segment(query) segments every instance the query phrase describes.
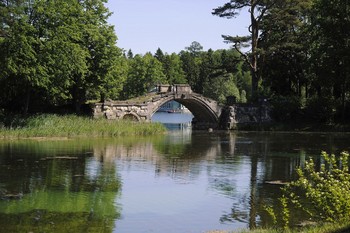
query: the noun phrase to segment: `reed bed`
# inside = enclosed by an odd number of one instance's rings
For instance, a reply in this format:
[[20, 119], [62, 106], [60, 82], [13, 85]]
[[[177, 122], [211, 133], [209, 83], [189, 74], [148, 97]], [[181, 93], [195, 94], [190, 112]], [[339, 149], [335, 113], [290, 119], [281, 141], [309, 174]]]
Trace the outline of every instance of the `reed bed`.
[[8, 125], [3, 124], [0, 128], [0, 138], [18, 138], [41, 137], [91, 137], [95, 138], [104, 137], [116, 137], [132, 135], [150, 135], [164, 133], [166, 130], [162, 124], [158, 123], [143, 123], [128, 121], [121, 121], [101, 119], [95, 119], [73, 115], [57, 116], [59, 115], [38, 115], [23, 119], [15, 119]]

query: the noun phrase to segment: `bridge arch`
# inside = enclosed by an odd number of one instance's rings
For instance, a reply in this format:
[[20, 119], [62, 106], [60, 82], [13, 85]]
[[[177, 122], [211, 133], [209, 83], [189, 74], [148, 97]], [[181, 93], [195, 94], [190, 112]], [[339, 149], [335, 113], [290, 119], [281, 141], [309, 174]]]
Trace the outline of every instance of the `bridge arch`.
[[194, 120], [196, 121], [209, 123], [213, 124], [217, 124], [219, 120], [219, 116], [218, 115], [207, 103], [200, 98], [197, 97], [193, 95], [190, 95], [192, 96], [186, 98], [177, 96], [171, 96], [165, 97], [158, 101], [156, 105], [155, 104], [151, 111], [151, 116], [160, 109], [160, 107], [168, 102], [173, 100], [185, 106], [193, 115], [195, 119]]
[[193, 123], [197, 124], [196, 128], [210, 128], [208, 127], [216, 128], [218, 127], [221, 111], [221, 106], [219, 106], [217, 102], [211, 99], [207, 98], [202, 95], [192, 92], [191, 88], [187, 85], [174, 85], [169, 88], [169, 84], [168, 86], [163, 85], [164, 92], [162, 92], [162, 87], [159, 87], [158, 94], [159, 94], [149, 105], [149, 111], [152, 116], [163, 105], [168, 102], [173, 100], [183, 105], [194, 115], [194, 119]]
[[150, 93], [147, 95], [142, 97], [142, 102], [136, 100], [118, 101], [113, 101], [101, 103], [96, 103], [93, 109], [93, 113], [94, 117], [105, 117], [108, 119], [125, 119], [125, 117], [129, 117], [135, 120], [142, 121], [151, 121], [151, 118], [156, 111], [164, 104], [172, 100], [176, 101], [188, 108], [194, 116], [192, 123], [193, 128], [201, 129], [214, 128], [219, 128], [219, 121], [221, 114], [221, 106], [215, 101], [193, 92], [189, 85], [175, 84], [177, 85], [161, 85], [157, 87], [157, 93]]

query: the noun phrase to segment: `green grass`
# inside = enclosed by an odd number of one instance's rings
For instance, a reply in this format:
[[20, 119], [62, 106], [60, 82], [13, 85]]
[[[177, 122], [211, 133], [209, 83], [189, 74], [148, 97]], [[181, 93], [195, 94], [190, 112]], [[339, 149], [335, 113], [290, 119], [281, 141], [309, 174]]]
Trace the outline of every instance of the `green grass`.
[[315, 226], [301, 227], [300, 228], [284, 230], [280, 229], [264, 229], [248, 230], [244, 230], [230, 233], [349, 233], [350, 231], [350, 223], [336, 223], [332, 224], [327, 224]]
[[121, 121], [101, 119], [94, 119], [87, 117], [83, 117], [72, 115], [59, 116], [55, 115], [40, 115], [27, 118], [13, 118], [11, 122], [3, 125], [0, 129], [0, 138], [17, 138], [40, 137], [91, 137], [95, 138], [104, 137], [115, 137], [131, 135], [147, 135], [164, 133], [166, 130], [162, 124], [156, 123], [143, 123], [128, 121]]

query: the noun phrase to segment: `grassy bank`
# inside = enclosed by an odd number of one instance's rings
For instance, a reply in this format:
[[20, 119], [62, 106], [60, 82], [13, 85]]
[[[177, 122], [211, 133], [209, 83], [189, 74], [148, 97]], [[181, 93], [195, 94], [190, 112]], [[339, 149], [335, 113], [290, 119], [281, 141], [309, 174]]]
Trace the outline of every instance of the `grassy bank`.
[[265, 229], [249, 231], [242, 231], [237, 233], [349, 233], [350, 231], [350, 224], [348, 223], [342, 224], [336, 223], [338, 224], [327, 224], [319, 226], [317, 226], [303, 227], [292, 230], [285, 230], [269, 229]]
[[114, 137], [130, 135], [147, 135], [163, 133], [167, 130], [165, 128], [162, 124], [152, 123], [142, 123], [127, 121], [114, 121], [103, 119], [93, 119], [88, 117], [84, 117], [72, 115], [59, 116], [57, 115], [38, 115], [27, 118], [15, 117], [11, 119], [7, 118], [2, 121], [0, 129], [0, 138], [17, 138], [40, 137], [92, 137], [96, 138], [101, 137]]
[[327, 224], [316, 226], [314, 226], [302, 227], [291, 230], [291, 229], [286, 230], [278, 229], [264, 229], [248, 230], [232, 231], [234, 232], [228, 231], [209, 231], [206, 233], [349, 233], [350, 231], [350, 223], [346, 223], [342, 224], [337, 223], [335, 224]]

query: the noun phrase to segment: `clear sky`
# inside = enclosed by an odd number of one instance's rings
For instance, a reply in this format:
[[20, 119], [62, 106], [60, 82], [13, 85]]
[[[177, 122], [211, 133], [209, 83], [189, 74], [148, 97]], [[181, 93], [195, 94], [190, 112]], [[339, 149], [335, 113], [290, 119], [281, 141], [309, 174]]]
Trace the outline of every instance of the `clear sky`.
[[224, 43], [221, 35], [247, 35], [248, 14], [242, 11], [240, 17], [233, 19], [226, 19], [211, 15], [212, 10], [229, 0], [127, 0], [109, 0], [107, 6], [113, 14], [109, 20], [110, 24], [115, 25], [115, 30], [118, 37], [117, 46], [126, 50], [131, 49], [134, 54], [139, 53], [144, 54], [147, 52], [155, 53], [159, 46], [166, 53], [177, 53], [189, 46], [194, 41], [198, 42], [207, 50], [210, 48], [215, 49], [228, 48], [231, 46]]

